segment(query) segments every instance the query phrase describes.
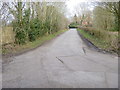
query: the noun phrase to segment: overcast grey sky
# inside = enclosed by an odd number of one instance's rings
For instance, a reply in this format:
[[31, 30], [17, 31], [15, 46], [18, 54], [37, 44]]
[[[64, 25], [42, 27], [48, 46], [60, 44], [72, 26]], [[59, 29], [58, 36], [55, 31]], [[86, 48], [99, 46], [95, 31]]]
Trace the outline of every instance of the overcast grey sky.
[[[67, 11], [67, 17], [69, 18], [75, 15], [76, 14], [75, 10], [75, 6], [76, 7], [80, 4], [84, 2], [90, 2], [90, 0], [68, 0], [66, 1]], [[92, 10], [94, 8], [91, 7], [90, 9]], [[78, 9], [79, 9], [79, 8], [78, 7]]]
[[[93, 2], [97, 1], [104, 2], [118, 2], [120, 0], [64, 0], [66, 1], [67, 11], [67, 17], [73, 17], [71, 16], [75, 15], [75, 7], [81, 3], [86, 2]], [[89, 7], [90, 10], [93, 10], [93, 7]], [[79, 9], [79, 8], [78, 7], [78, 9]]]

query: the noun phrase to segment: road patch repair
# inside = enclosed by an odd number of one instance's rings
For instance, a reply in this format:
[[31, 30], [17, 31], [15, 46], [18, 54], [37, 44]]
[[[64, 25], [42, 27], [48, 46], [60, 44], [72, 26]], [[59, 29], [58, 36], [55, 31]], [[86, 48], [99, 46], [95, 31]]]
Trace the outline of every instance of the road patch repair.
[[[80, 56], [80, 55], [77, 55], [73, 56], [63, 56], [59, 57], [59, 61], [60, 59], [67, 67], [68, 68], [73, 71], [75, 75], [74, 77], [81, 77], [76, 79], [78, 82], [81, 81], [83, 82], [81, 84], [85, 85], [84, 86], [88, 86], [88, 88], [93, 86], [94, 87], [98, 86], [99, 87], [103, 87], [103, 88], [107, 86], [108, 87], [118, 87], [118, 77], [117, 79], [118, 75], [116, 73], [112, 73], [116, 70], [114, 69], [108, 65], [103, 64], [105, 63], [97, 62], [97, 59], [91, 59], [91, 60], [85, 56], [83, 57]], [[87, 83], [90, 83], [91, 81], [91, 85]], [[83, 88], [85, 87], [81, 87]], [[115, 81], [117, 82], [114, 82]]]

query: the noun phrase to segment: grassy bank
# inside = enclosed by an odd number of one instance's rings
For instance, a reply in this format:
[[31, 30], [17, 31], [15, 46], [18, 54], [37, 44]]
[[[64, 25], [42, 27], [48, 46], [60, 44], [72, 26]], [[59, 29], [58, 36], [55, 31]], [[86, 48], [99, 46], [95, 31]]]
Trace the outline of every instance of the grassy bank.
[[[106, 51], [113, 52], [117, 53], [118, 52], [117, 45], [117, 39], [116, 34], [114, 35], [113, 33], [109, 33], [101, 32], [105, 34], [101, 35], [101, 37], [99, 36], [98, 38], [95, 34], [97, 33], [92, 34], [94, 33], [91, 34], [90, 31], [87, 31], [82, 29], [78, 29], [78, 30], [80, 33], [82, 35], [87, 39], [93, 43], [93, 44], [99, 48], [100, 48]], [[106, 37], [109, 36], [111, 37]], [[110, 35], [107, 35], [108, 34]]]
[[66, 31], [68, 30], [61, 30], [53, 34], [47, 35], [44, 36], [39, 38], [36, 40], [32, 42], [27, 42], [26, 44], [22, 45], [10, 44], [3, 46], [2, 47], [2, 54], [5, 55], [13, 53], [14, 54], [21, 52], [25, 52], [24, 51], [32, 49], [37, 47], [50, 40], [61, 34]]

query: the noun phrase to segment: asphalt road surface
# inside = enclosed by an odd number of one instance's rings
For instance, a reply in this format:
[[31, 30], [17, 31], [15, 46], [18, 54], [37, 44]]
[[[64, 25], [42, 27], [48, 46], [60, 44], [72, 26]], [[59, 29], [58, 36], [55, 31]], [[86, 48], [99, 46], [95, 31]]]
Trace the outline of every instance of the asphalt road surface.
[[2, 87], [5, 88], [117, 88], [118, 86], [118, 57], [113, 55], [105, 54], [92, 50], [87, 47], [79, 36], [76, 30], [77, 29], [72, 29], [59, 36], [51, 41], [44, 44], [38, 48], [32, 51], [22, 54], [18, 56], [12, 57], [13, 61], [8, 64], [3, 65], [3, 75], [2, 80], [3, 78]]

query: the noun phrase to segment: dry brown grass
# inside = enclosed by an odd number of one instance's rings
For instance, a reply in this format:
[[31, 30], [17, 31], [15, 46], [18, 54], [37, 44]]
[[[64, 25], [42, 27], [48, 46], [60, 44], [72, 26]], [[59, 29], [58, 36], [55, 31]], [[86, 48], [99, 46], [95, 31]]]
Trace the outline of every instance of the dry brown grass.
[[1, 28], [3, 30], [0, 30], [1, 31], [2, 31], [0, 34], [1, 37], [2, 35], [1, 40], [2, 38], [1, 42], [2, 40], [2, 46], [4, 44], [13, 43], [15, 39], [14, 40], [14, 35], [15, 35], [13, 31], [13, 28], [11, 27], [5, 27]]
[[[108, 51], [113, 51], [118, 52], [118, 32], [114, 32], [105, 30], [98, 30], [94, 28], [89, 27], [85, 28], [80, 28], [83, 30], [88, 33], [96, 39], [98, 40], [96, 41], [100, 44], [96, 44], [101, 47], [100, 48], [106, 49]], [[100, 41], [101, 43], [102, 44], [99, 43]]]

